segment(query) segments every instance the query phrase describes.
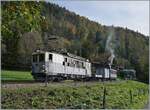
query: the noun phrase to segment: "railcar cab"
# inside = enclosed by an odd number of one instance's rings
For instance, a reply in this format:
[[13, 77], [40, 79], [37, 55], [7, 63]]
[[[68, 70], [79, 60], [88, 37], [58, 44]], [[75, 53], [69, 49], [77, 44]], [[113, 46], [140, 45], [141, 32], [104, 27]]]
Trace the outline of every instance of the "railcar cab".
[[48, 54], [48, 52], [45, 52], [43, 51], [38, 50], [32, 54], [32, 73], [45, 73], [46, 71], [46, 62], [48, 61], [52, 61], [52, 54]]
[[45, 63], [45, 52], [41, 51], [37, 51], [33, 53], [32, 56], [32, 73], [42, 73], [45, 71], [43, 71]]
[[46, 63], [48, 62], [52, 62], [53, 60], [53, 54], [52, 53], [39, 50], [35, 50], [37, 51], [33, 52], [32, 57], [32, 72], [35, 73], [45, 73], [46, 71]]

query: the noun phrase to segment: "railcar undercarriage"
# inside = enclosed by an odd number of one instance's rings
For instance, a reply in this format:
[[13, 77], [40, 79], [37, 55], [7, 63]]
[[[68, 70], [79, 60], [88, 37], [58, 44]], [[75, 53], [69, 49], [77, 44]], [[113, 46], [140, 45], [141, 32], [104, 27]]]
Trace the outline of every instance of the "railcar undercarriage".
[[35, 80], [36, 81], [41, 82], [45, 82], [47, 79], [48, 83], [50, 81], [54, 82], [52, 81], [57, 82], [59, 82], [64, 80], [68, 80], [81, 81], [109, 81], [107, 80], [111, 81], [109, 80], [115, 80], [117, 79], [104, 78], [100, 77], [102, 78], [95, 77], [93, 76], [89, 77], [81, 75], [75, 75], [65, 74], [51, 75], [47, 75], [44, 73], [35, 73], [37, 74], [33, 73], [32, 74], [32, 75]]

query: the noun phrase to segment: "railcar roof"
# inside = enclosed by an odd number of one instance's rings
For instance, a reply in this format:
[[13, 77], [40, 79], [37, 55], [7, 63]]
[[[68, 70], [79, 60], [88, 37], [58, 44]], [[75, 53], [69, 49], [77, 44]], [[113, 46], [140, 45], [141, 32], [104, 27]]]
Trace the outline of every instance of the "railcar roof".
[[43, 53], [47, 52], [61, 55], [69, 57], [80, 60], [84, 61], [89, 62], [89, 60], [85, 58], [72, 54], [67, 52], [65, 53], [60, 53], [53, 51], [46, 51], [40, 50], [37, 50], [31, 54], [33, 55], [39, 53]]
[[128, 72], [137, 72], [133, 69], [124, 69], [121, 71]]

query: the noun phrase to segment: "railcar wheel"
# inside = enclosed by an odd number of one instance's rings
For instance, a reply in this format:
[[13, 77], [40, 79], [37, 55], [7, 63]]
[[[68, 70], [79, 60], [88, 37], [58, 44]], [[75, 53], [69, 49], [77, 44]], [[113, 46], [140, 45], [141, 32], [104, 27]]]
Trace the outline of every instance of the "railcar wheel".
[[34, 77], [34, 80], [37, 82], [44, 82], [45, 80], [45, 78]]
[[61, 77], [54, 77], [53, 80], [55, 82], [59, 82], [63, 80]]

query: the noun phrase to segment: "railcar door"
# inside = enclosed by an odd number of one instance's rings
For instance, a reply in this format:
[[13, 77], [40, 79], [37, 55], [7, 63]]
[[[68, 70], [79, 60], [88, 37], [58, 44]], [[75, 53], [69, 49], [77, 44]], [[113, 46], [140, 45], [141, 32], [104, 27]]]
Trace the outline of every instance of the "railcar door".
[[45, 53], [41, 53], [39, 54], [33, 54], [32, 57], [32, 73], [44, 73], [45, 71], [44, 72], [45, 66], [44, 68], [45, 64]]

